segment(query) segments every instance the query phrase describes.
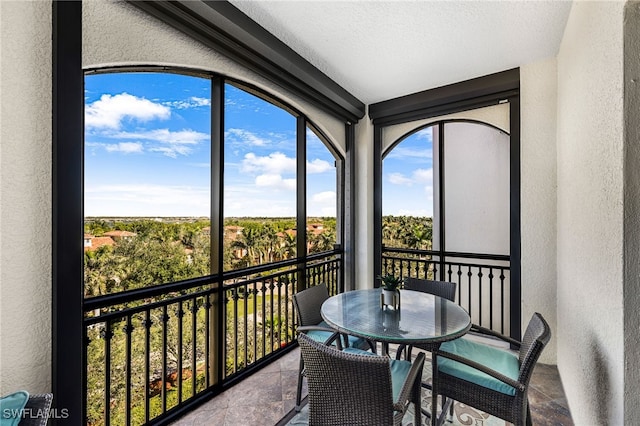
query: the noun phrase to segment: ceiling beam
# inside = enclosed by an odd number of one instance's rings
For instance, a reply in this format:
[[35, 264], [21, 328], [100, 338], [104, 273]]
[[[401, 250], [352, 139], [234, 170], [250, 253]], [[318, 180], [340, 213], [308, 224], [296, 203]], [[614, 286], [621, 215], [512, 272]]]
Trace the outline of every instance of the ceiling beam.
[[244, 66], [248, 67], [284, 89], [292, 91], [327, 112], [343, 120], [355, 123], [365, 115], [365, 104], [359, 100], [265, 29], [227, 1], [193, 1], [189, 0], [167, 1], [132, 1], [128, 2]]
[[387, 125], [410, 121], [420, 118], [425, 118], [447, 114], [453, 111], [460, 111], [495, 104], [510, 97], [519, 92], [520, 83], [519, 68], [512, 69], [465, 81], [419, 92], [369, 105], [369, 117], [373, 120], [374, 124]]

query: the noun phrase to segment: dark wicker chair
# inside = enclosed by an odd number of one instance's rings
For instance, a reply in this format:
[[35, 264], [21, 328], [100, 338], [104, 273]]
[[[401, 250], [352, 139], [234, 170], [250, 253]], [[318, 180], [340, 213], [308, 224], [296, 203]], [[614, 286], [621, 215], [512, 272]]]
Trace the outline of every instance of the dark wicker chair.
[[[309, 389], [309, 425], [349, 425], [376, 426], [400, 425], [410, 403], [414, 404], [414, 413], [421, 413], [420, 380], [424, 363], [424, 353], [420, 353], [414, 362], [393, 360], [367, 352], [351, 353], [325, 346], [301, 333], [299, 340], [302, 356], [304, 360]], [[416, 415], [414, 425], [421, 425], [421, 415]]]
[[[498, 338], [520, 348], [517, 356], [508, 352], [463, 338], [444, 343], [433, 354], [438, 356], [433, 383], [433, 392], [446, 398], [450, 398], [483, 411], [517, 425], [531, 425], [531, 416], [527, 397], [530, 380], [535, 365], [542, 351], [550, 339], [551, 332], [547, 323], [538, 312], [532, 316], [521, 343], [487, 329], [475, 325], [474, 330]], [[501, 359], [500, 367], [497, 367], [496, 359]], [[483, 362], [476, 362], [481, 357]]]
[[[336, 345], [339, 350], [345, 347], [354, 347], [360, 349], [371, 348], [375, 353], [375, 344], [364, 339], [353, 336], [341, 335], [324, 322], [321, 315], [321, 307], [323, 302], [329, 298], [329, 294], [326, 285], [322, 283], [304, 290], [293, 295], [293, 303], [297, 314], [298, 322], [297, 333], [305, 333], [311, 338], [326, 345]], [[304, 365], [303, 358], [300, 356], [300, 362], [296, 398], [296, 411], [299, 411], [301, 402]]]
[[53, 394], [49, 393], [44, 394], [38, 394], [30, 395], [25, 407], [27, 415], [19, 422], [18, 426], [47, 426], [49, 411], [51, 407], [53, 398]]
[[455, 301], [456, 288], [456, 284], [451, 282], [422, 279], [408, 277], [404, 279], [404, 289], [418, 291], [425, 293], [433, 294], [437, 296], [445, 298], [451, 301]]
[[[456, 284], [451, 282], [429, 280], [410, 277], [404, 278], [404, 289], [409, 290], [432, 294], [447, 299], [455, 302]], [[399, 360], [404, 350], [405, 354], [405, 359], [410, 359], [411, 355], [411, 351], [413, 346], [405, 347], [405, 345], [400, 345], [397, 350], [396, 357]], [[415, 345], [415, 347], [429, 351], [431, 350], [431, 346], [427, 346]], [[430, 389], [430, 386], [425, 383], [423, 387]]]

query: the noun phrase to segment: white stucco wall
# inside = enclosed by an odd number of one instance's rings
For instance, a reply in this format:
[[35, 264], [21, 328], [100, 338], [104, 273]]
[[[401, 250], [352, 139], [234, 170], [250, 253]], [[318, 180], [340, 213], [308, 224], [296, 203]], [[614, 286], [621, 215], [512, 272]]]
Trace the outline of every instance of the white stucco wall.
[[367, 115], [355, 125], [355, 160], [356, 164], [355, 171], [355, 237], [356, 241], [355, 250], [355, 289], [373, 288], [375, 279], [373, 272], [373, 249], [374, 245], [373, 230], [373, 206], [374, 202], [373, 191], [373, 125]]
[[117, 0], [93, 0], [83, 2], [83, 66], [88, 68], [121, 65], [162, 65], [183, 67], [216, 72], [254, 85], [282, 99], [307, 116], [336, 146], [337, 150], [345, 155], [345, 132], [344, 123], [301, 99], [301, 98], [274, 85], [256, 73], [246, 69], [224, 56], [212, 50], [127, 3]]
[[558, 363], [575, 425], [624, 425], [623, 410], [624, 356], [623, 301], [623, 84], [623, 2], [574, 2], [558, 56], [558, 90], [557, 169], [558, 179], [557, 210], [557, 259]]
[[640, 189], [640, 129], [640, 2], [628, 2], [625, 8], [624, 31], [624, 111], [625, 129], [624, 142], [625, 146], [624, 173], [624, 236], [625, 240], [624, 256], [625, 260], [624, 271], [624, 373], [625, 377], [624, 392], [624, 414], [625, 424], [631, 424], [640, 417], [640, 336]]
[[0, 396], [23, 388], [31, 393], [47, 392], [51, 390], [50, 362], [51, 358], [51, 222], [51, 32], [52, 6], [50, 1], [28, 2], [0, 1], [0, 91], [1, 95], [0, 124]]
[[522, 325], [523, 329], [536, 311], [542, 314], [549, 324], [552, 331], [552, 338], [540, 357], [541, 362], [555, 364], [557, 355], [556, 338], [557, 338], [556, 279], [557, 270], [556, 265], [556, 199], [557, 195], [556, 144], [557, 65], [555, 57], [534, 63], [525, 65], [520, 68], [521, 124], [521, 273]]

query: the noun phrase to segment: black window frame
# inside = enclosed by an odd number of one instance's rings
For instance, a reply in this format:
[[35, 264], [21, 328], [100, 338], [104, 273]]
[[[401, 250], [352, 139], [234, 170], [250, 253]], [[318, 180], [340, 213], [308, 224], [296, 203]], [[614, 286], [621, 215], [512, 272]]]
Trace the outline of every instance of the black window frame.
[[[63, 423], [80, 424], [85, 423], [86, 363], [86, 345], [83, 326], [83, 311], [88, 308], [83, 296], [83, 251], [82, 240], [83, 230], [84, 80], [85, 70], [82, 66], [82, 2], [52, 2], [52, 42], [53, 50], [52, 73], [52, 360], [52, 390], [55, 396], [54, 407], [65, 409], [68, 416]], [[354, 125], [364, 114], [364, 104], [350, 94], [302, 58], [273, 36], [266, 41], [257, 37], [266, 31], [227, 2], [130, 2], [171, 25], [232, 58], [240, 65], [255, 71], [276, 85], [300, 96], [307, 102], [343, 122], [345, 126], [346, 153], [338, 170], [341, 201], [353, 203], [353, 172]], [[353, 205], [343, 205], [337, 219], [342, 221], [340, 239], [353, 234]], [[354, 256], [350, 240], [345, 240], [350, 251], [341, 258], [347, 275], [354, 277]], [[224, 136], [223, 117], [212, 114], [212, 135]], [[213, 76], [212, 97], [223, 95], [225, 76]], [[199, 22], [183, 21], [176, 27], [176, 17], [192, 6], [199, 10], [188, 12], [192, 17], [200, 16]], [[306, 129], [308, 120], [300, 114], [297, 127]], [[167, 7], [162, 13], [148, 9], [148, 5]], [[212, 183], [212, 200], [215, 196], [214, 189], [220, 195], [223, 188]], [[306, 180], [306, 173], [298, 180], [298, 192]], [[218, 155], [214, 160], [224, 160], [220, 150], [211, 156]], [[270, 55], [279, 52], [275, 65]], [[226, 31], [230, 21], [233, 28], [232, 35]], [[221, 19], [212, 21], [211, 12]], [[205, 26], [206, 37], [200, 34]], [[325, 142], [329, 140], [319, 132]], [[306, 226], [306, 209], [303, 221]], [[248, 35], [252, 40], [242, 40]]]
[[[432, 118], [436, 118], [433, 124], [440, 122], [442, 127], [445, 121], [438, 121], [437, 117], [508, 102], [510, 109], [509, 115], [510, 129], [510, 250], [509, 257], [511, 276], [510, 299], [510, 308], [511, 316], [509, 320], [511, 338], [521, 340], [521, 175], [520, 152], [520, 75], [519, 67], [497, 73], [373, 104], [369, 106], [369, 114], [374, 126], [373, 132], [374, 224], [374, 275], [379, 275], [382, 269], [382, 161], [387, 151], [383, 152], [382, 148], [384, 127]], [[444, 242], [444, 229], [441, 225], [440, 244]], [[440, 202], [441, 216], [444, 211], [442, 192]], [[440, 155], [444, 154], [441, 148]]]

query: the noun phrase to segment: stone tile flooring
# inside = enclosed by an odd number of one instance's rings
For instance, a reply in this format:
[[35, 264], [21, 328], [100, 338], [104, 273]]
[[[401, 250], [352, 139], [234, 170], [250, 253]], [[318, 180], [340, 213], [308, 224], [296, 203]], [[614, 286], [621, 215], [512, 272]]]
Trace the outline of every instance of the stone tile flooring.
[[[221, 426], [274, 426], [294, 408], [300, 350], [296, 349], [246, 379], [229, 390], [207, 402], [197, 409], [172, 423], [172, 426], [210, 425]], [[538, 364], [534, 370], [529, 397], [531, 407], [533, 426], [573, 426], [573, 424], [557, 369], [553, 365]], [[302, 389], [306, 395], [306, 386]]]

